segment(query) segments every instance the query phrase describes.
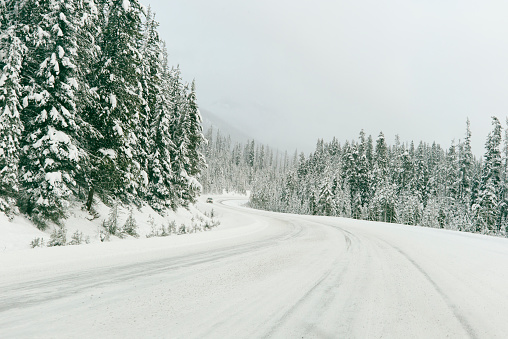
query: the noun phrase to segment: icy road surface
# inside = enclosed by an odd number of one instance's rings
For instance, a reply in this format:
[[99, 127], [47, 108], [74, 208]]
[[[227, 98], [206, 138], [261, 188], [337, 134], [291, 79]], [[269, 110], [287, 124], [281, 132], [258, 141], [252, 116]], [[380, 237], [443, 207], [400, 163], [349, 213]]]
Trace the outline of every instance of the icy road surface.
[[214, 231], [183, 236], [31, 250], [0, 254], [0, 338], [48, 337], [67, 338], [79, 337], [98, 338], [291, 338], [506, 338], [508, 329], [508, 239], [408, 226], [366, 222], [337, 218], [286, 215], [252, 210], [231, 204], [222, 206], [217, 199], [214, 205], [201, 204], [201, 208], [214, 208], [224, 224]]

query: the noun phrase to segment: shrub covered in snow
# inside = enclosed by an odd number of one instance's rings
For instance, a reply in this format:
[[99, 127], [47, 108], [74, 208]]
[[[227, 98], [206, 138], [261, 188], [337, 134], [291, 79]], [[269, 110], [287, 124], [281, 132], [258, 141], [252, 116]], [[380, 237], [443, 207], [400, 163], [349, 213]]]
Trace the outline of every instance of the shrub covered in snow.
[[90, 242], [90, 238], [88, 237], [85, 238], [82, 232], [81, 232], [77, 230], [72, 234], [71, 241], [67, 244], [70, 245], [79, 245], [83, 243], [88, 243]]
[[35, 237], [30, 244], [30, 247], [33, 248], [40, 247], [44, 247], [44, 240], [43, 238]]
[[119, 206], [118, 202], [115, 202], [111, 208], [108, 217], [108, 219], [103, 221], [102, 226], [105, 231], [108, 235], [118, 235], [120, 230], [118, 218], [119, 216]]
[[54, 228], [50, 236], [50, 239], [47, 245], [48, 247], [59, 246], [65, 246], [67, 241], [66, 234], [67, 236], [67, 231], [65, 227], [63, 226], [59, 226]]
[[132, 208], [129, 215], [123, 227], [122, 228], [122, 233], [135, 237], [139, 237], [139, 233], [138, 235], [137, 230], [138, 227], [134, 218], [132, 210]]

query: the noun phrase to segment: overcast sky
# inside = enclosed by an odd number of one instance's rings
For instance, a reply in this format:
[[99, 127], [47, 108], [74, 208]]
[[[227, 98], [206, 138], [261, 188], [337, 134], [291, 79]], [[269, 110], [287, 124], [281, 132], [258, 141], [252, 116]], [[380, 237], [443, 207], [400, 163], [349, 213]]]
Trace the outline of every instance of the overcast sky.
[[160, 22], [160, 34], [167, 43], [171, 65], [179, 64], [186, 80], [196, 79], [198, 104], [259, 140], [282, 149], [312, 151], [318, 137], [329, 141], [334, 135], [341, 141], [357, 137], [362, 128], [375, 139], [381, 130], [391, 143], [397, 133], [403, 141], [436, 141], [446, 148], [455, 140], [464, 139], [466, 118], [470, 117], [473, 136], [473, 152], [482, 156], [486, 136], [491, 128], [490, 116], [497, 115], [504, 125], [508, 110], [508, 2], [484, 0], [347, 0], [241, 0], [142, 0], [143, 4], [151, 6]]

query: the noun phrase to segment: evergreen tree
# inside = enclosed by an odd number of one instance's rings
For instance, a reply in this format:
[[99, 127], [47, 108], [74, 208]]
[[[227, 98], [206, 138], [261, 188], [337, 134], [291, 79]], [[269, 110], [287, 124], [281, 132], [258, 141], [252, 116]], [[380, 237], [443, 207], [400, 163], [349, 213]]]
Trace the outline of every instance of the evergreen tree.
[[396, 206], [396, 187], [392, 184], [388, 183], [388, 179], [386, 177], [384, 180], [378, 183], [377, 187], [370, 205], [369, 207], [370, 211], [370, 219], [372, 220], [393, 223], [397, 221]]
[[[16, 35], [15, 27], [12, 26], [4, 30], [0, 36], [0, 56], [5, 55], [0, 61], [2, 67], [0, 70], [0, 211], [4, 212], [11, 217], [16, 210], [16, 199], [18, 198], [19, 186], [18, 178], [19, 148], [23, 127], [20, 116], [21, 109], [20, 100], [22, 93], [22, 88], [20, 84], [20, 76], [23, 58], [26, 52], [26, 47]], [[6, 11], [7, 7], [2, 9]], [[6, 20], [3, 25], [7, 24]]]
[[175, 193], [176, 199], [173, 200], [173, 207], [184, 206], [191, 200], [192, 195], [191, 190], [198, 189], [186, 170], [190, 167], [190, 160], [188, 152], [190, 141], [190, 125], [189, 112], [187, 108], [187, 102], [185, 86], [181, 77], [181, 73], [179, 67], [172, 70], [170, 78], [170, 89], [169, 94], [172, 102], [171, 113], [171, 139], [175, 145], [172, 155], [170, 153], [171, 161], [171, 167], [173, 171], [172, 183]]
[[142, 113], [140, 121], [136, 128], [137, 141], [136, 146], [136, 161], [140, 166], [140, 170], [138, 194], [140, 198], [147, 200], [154, 209], [161, 212], [171, 206], [170, 179], [173, 174], [171, 170], [168, 148], [173, 146], [170, 136], [170, 118], [169, 114], [170, 104], [167, 98], [168, 94], [168, 81], [169, 74], [166, 55], [164, 50], [164, 46], [157, 31], [158, 23], [149, 7], [143, 27], [143, 39], [140, 50], [142, 56], [141, 61]]
[[[72, 199], [84, 199], [83, 189], [87, 192], [86, 208], [91, 211], [96, 193], [107, 203], [118, 200], [140, 204], [146, 201], [161, 212], [168, 207], [175, 208], [193, 202], [200, 190], [198, 179], [205, 164], [200, 148], [204, 141], [194, 85], [185, 86], [178, 70], [169, 71], [165, 48], [157, 32], [158, 24], [150, 10], [142, 26], [143, 10], [138, 0], [38, 0], [17, 1], [0, 1], [0, 211], [12, 214], [17, 203], [41, 229], [50, 221], [60, 224]], [[272, 162], [272, 154], [267, 154], [267, 161]]]
[[58, 224], [65, 215], [69, 196], [77, 186], [76, 179], [80, 161], [84, 152], [79, 143], [79, 129], [83, 125], [77, 113], [76, 94], [78, 89], [79, 69], [76, 63], [77, 45], [77, 37], [79, 26], [76, 9], [76, 1], [61, 2], [56, 0], [38, 3], [38, 7], [29, 0], [21, 10], [23, 19], [32, 9], [37, 8], [23, 28], [29, 32], [28, 52], [23, 67], [23, 75], [30, 87], [29, 94], [24, 99], [23, 122], [25, 127], [21, 145], [22, 149], [20, 158], [21, 182], [24, 188], [23, 207], [39, 227], [44, 228], [48, 219]]
[[87, 111], [87, 120], [98, 132], [90, 141], [90, 151], [91, 155], [89, 193], [92, 197], [94, 191], [98, 190], [105, 196], [110, 195], [115, 196], [126, 202], [134, 201], [138, 194], [138, 189], [141, 175], [137, 144], [138, 140], [136, 134], [141, 123], [146, 123], [146, 112], [142, 110], [141, 59], [140, 47], [142, 40], [141, 20], [142, 14], [141, 6], [137, 0], [114, 0], [103, 3], [100, 11], [103, 15], [103, 30], [97, 42], [100, 49], [98, 60], [92, 72], [91, 87], [95, 89], [97, 101], [96, 105]]
[[334, 201], [332, 192], [328, 183], [324, 183], [321, 188], [320, 194], [319, 195], [318, 208], [318, 213], [322, 215], [328, 216], [332, 216], [336, 215], [336, 210], [335, 201]]
[[[499, 206], [500, 214], [500, 225], [505, 233], [508, 231], [508, 127], [505, 130], [503, 150], [502, 159], [501, 178], [500, 191], [500, 202]], [[506, 120], [508, 126], [508, 119], [508, 117]]]
[[459, 197], [460, 183], [457, 179], [459, 177], [458, 173], [460, 172], [459, 165], [459, 161], [457, 152], [457, 148], [453, 142], [449, 149], [446, 155], [445, 182], [446, 189], [445, 196], [452, 198], [455, 202]]
[[462, 145], [461, 151], [459, 155], [460, 176], [459, 187], [459, 191], [458, 193], [461, 201], [468, 205], [470, 204], [472, 181], [473, 159], [471, 144], [471, 139], [470, 122], [467, 118], [466, 127], [466, 137]]
[[493, 130], [489, 133], [485, 147], [486, 147], [484, 166], [482, 172], [481, 184], [479, 190], [478, 197], [473, 208], [476, 220], [476, 231], [481, 232], [496, 230], [499, 225], [499, 210], [501, 163], [501, 153], [500, 149], [501, 139], [501, 125], [499, 121], [496, 117], [492, 117]]
[[425, 145], [421, 141], [415, 153], [414, 172], [411, 183], [412, 192], [415, 197], [417, 201], [425, 206], [428, 200], [429, 192], [429, 185], [430, 175], [428, 165], [425, 156]]
[[384, 178], [389, 174], [387, 173], [389, 164], [388, 159], [388, 149], [384, 135], [381, 131], [376, 142], [375, 155], [375, 165], [378, 170], [379, 171], [377, 175], [378, 179]]
[[190, 176], [197, 178], [206, 164], [204, 156], [200, 151], [201, 146], [206, 140], [203, 135], [202, 124], [201, 126], [202, 120], [201, 115], [198, 109], [195, 86], [195, 81], [193, 81], [190, 88], [190, 91], [187, 98], [188, 104], [187, 103], [189, 124], [189, 136], [188, 155], [190, 160], [187, 172]]
[[172, 139], [172, 118], [171, 114], [172, 104], [170, 100], [170, 75], [168, 65], [167, 54], [163, 44], [162, 47], [162, 64], [158, 64], [153, 60], [153, 65], [151, 69], [155, 67], [152, 71], [157, 75], [151, 81], [160, 81], [160, 91], [155, 91], [156, 95], [153, 99], [153, 108], [150, 109], [150, 134], [153, 138], [150, 147], [148, 174], [149, 185], [147, 198], [150, 204], [155, 210], [160, 211], [170, 208], [176, 208], [179, 204], [176, 190], [173, 186], [174, 176], [179, 174], [174, 172], [171, 165], [172, 158], [176, 153], [176, 147]]

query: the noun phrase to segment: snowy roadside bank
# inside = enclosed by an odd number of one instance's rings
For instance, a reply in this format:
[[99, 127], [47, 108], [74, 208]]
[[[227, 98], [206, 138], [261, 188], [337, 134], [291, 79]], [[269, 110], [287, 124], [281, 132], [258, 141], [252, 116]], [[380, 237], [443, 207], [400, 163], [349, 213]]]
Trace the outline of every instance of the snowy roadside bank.
[[[147, 206], [140, 208], [119, 206], [116, 214], [117, 224], [119, 228], [123, 227], [131, 215], [135, 223], [139, 240], [173, 233], [172, 235], [184, 233], [189, 234], [212, 229], [221, 222], [215, 213], [214, 205], [204, 203], [206, 197], [202, 196], [195, 205], [191, 205], [189, 209], [179, 208], [176, 212], [170, 211], [163, 216]], [[41, 247], [46, 247], [50, 239], [51, 233], [58, 226], [54, 225], [43, 231], [39, 230], [32, 222], [22, 216], [16, 216], [13, 220], [9, 220], [4, 214], [0, 214], [0, 256], [13, 251], [28, 250], [32, 248], [31, 243], [36, 239], [43, 243]], [[78, 207], [70, 208], [69, 216], [64, 222], [64, 227], [66, 231], [67, 245], [72, 241], [73, 235], [79, 234], [82, 245], [90, 246], [97, 243], [101, 243], [105, 234], [103, 224], [110, 216], [113, 209], [101, 203], [95, 207], [97, 214], [95, 218], [87, 212]], [[132, 246], [132, 241], [135, 237], [123, 234], [119, 236], [110, 236], [106, 242], [126, 242]], [[119, 238], [124, 235], [124, 239]]]
[[[53, 274], [61, 274], [101, 267], [108, 267], [146, 262], [169, 256], [178, 257], [193, 253], [212, 250], [220, 247], [234, 239], [237, 244], [250, 241], [259, 233], [267, 227], [266, 223], [257, 219], [236, 216], [234, 213], [222, 214], [220, 204], [207, 204], [203, 202], [206, 198], [201, 198], [191, 211], [197, 211], [202, 214], [210, 214], [213, 208], [222, 225], [208, 231], [162, 237], [156, 237], [148, 238], [144, 235], [137, 239], [132, 237], [124, 239], [118, 239], [108, 242], [101, 242], [96, 238], [89, 244], [77, 246], [46, 247], [30, 249], [26, 240], [35, 235], [48, 235], [27, 223], [14, 222], [0, 225], [2, 243], [6, 244], [6, 239], [13, 239], [18, 241], [18, 245], [13, 244], [6, 250], [0, 251], [0, 275], [2, 279], [1, 283], [10, 283], [20, 278], [35, 278], [45, 276], [49, 271]], [[149, 233], [150, 225], [139, 221], [139, 228]], [[83, 225], [88, 225], [84, 222], [72, 225], [72, 227], [85, 230]], [[20, 227], [21, 231], [11, 231], [15, 227]], [[181, 213], [179, 221], [185, 220]], [[149, 217], [140, 212], [140, 216]]]

